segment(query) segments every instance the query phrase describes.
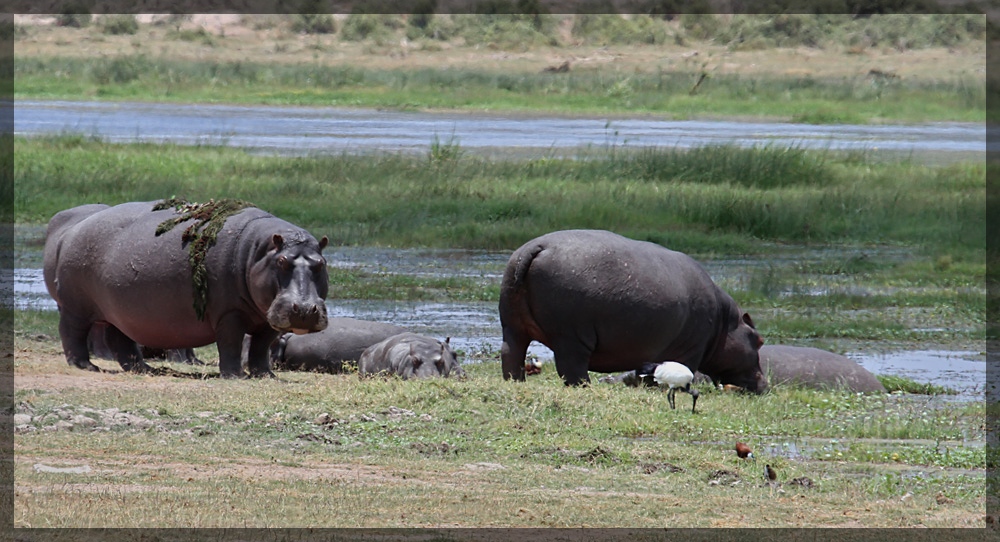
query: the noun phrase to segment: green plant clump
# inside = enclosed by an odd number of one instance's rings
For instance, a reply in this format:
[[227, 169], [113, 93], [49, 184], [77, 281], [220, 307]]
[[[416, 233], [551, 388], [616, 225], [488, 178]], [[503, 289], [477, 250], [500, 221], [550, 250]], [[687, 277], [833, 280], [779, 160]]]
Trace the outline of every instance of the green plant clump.
[[196, 221], [184, 230], [181, 242], [189, 244], [189, 262], [191, 266], [194, 292], [194, 308], [199, 320], [204, 319], [208, 295], [208, 274], [205, 265], [208, 250], [216, 243], [218, 234], [229, 217], [248, 207], [256, 207], [252, 204], [244, 201], [228, 199], [212, 200], [205, 203], [191, 203], [184, 199], [170, 198], [159, 202], [153, 207], [153, 211], [173, 208], [181, 215], [167, 220], [158, 225], [154, 235], [158, 236], [169, 231], [178, 224], [190, 220]]

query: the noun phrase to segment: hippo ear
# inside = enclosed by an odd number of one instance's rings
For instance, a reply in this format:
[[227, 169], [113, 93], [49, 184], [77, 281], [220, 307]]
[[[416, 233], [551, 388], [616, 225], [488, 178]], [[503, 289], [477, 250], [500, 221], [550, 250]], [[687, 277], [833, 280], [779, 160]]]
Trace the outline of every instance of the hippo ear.
[[279, 234], [274, 234], [272, 237], [272, 242], [275, 247], [277, 250], [281, 250], [281, 249], [283, 245], [283, 237]]
[[446, 339], [444, 343], [446, 345], [450, 345], [450, 337], [446, 337]]
[[327, 246], [329, 241], [327, 237], [328, 236], [323, 236], [319, 241], [319, 246], [320, 250], [322, 250]]
[[420, 368], [419, 367], [423, 364], [422, 360], [418, 357], [414, 356], [410, 356], [411, 363], [414, 369]]
[[756, 328], [752, 320], [752, 319], [748, 313], [743, 313], [742, 318], [743, 322], [745, 323], [752, 328], [756, 329]]

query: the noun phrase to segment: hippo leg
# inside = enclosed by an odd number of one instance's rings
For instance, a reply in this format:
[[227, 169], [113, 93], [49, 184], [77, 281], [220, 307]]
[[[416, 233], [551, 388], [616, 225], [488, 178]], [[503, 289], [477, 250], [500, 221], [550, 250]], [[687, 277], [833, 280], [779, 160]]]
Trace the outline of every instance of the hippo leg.
[[77, 367], [81, 369], [100, 372], [100, 368], [91, 363], [87, 340], [91, 327], [91, 323], [81, 324], [80, 320], [73, 318], [60, 309], [59, 332], [64, 351], [69, 365]]
[[241, 317], [233, 312], [221, 318], [216, 329], [216, 340], [219, 353], [219, 364], [220, 376], [224, 378], [242, 378], [246, 376], [242, 366], [242, 351], [245, 333], [245, 327]]
[[530, 340], [516, 333], [511, 328], [503, 328], [503, 341], [501, 347], [501, 356], [503, 376], [504, 380], [514, 379], [516, 381], [524, 381], [525, 377], [524, 364]]
[[140, 349], [137, 343], [128, 337], [114, 326], [108, 325], [106, 329], [106, 340], [109, 347], [115, 354], [116, 358], [122, 369], [128, 372], [148, 372], [153, 369], [145, 363]]
[[567, 386], [589, 385], [590, 380], [588, 370], [590, 357], [593, 351], [575, 337], [561, 340], [553, 345], [554, 361], [557, 372]]
[[269, 330], [251, 335], [247, 364], [251, 377], [275, 377], [271, 368], [270, 351], [269, 353], [271, 343], [278, 338], [279, 333], [277, 331]]

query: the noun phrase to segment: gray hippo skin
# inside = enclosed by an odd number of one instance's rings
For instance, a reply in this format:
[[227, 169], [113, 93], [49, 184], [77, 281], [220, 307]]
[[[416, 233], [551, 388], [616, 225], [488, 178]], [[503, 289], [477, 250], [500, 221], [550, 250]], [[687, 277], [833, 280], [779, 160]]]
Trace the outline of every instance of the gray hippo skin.
[[502, 278], [499, 307], [503, 336], [501, 351], [503, 378], [523, 380], [526, 349], [533, 339], [553, 349], [557, 371], [568, 386], [589, 383], [588, 370], [605, 373], [638, 370], [645, 364], [673, 360], [725, 383], [731, 383], [762, 394], [768, 387], [759, 363], [758, 351], [763, 342], [748, 314], [742, 313], [731, 297], [715, 285], [703, 268], [688, 256], [649, 242], [634, 241], [605, 230], [571, 230], [549, 233], [527, 243], [512, 253]]
[[272, 348], [272, 364], [276, 369], [326, 372], [335, 374], [342, 372], [344, 362], [357, 362], [367, 347], [396, 335], [406, 332], [405, 328], [391, 324], [350, 318], [330, 318], [327, 328], [319, 332], [303, 335], [285, 334], [280, 337]]
[[57, 213], [49, 223], [43, 258], [45, 284], [60, 310], [59, 332], [68, 363], [83, 369], [98, 370], [89, 360], [87, 337], [94, 324], [107, 324], [106, 340], [122, 368], [128, 371], [148, 370], [136, 343], [163, 349], [193, 348], [217, 342], [222, 377], [244, 376], [239, 355], [245, 333], [252, 336], [248, 365], [252, 377], [271, 375], [267, 350], [270, 343], [283, 331], [305, 333], [325, 329], [327, 318], [324, 301], [328, 290], [328, 273], [321, 252], [328, 239], [317, 240], [305, 230], [256, 208], [246, 208], [227, 218], [205, 260], [208, 277], [204, 319], [199, 319], [194, 307], [194, 295], [188, 249], [181, 238], [186, 227], [176, 227], [158, 236], [154, 233], [161, 222], [179, 215], [173, 208], [152, 212], [155, 202], [131, 202], [112, 207], [96, 204], [81, 206]]
[[776, 345], [769, 345], [761, 348], [760, 355], [762, 369], [769, 375], [769, 380], [772, 385], [785, 384], [796, 384], [812, 388], [821, 389], [843, 388], [854, 392], [873, 393], [885, 393], [886, 389], [874, 375], [849, 358], [816, 348]]
[[393, 336], [369, 347], [361, 354], [358, 366], [361, 377], [385, 372], [397, 375], [405, 380], [410, 378], [445, 377], [452, 376], [461, 377], [465, 375], [458, 363], [456, 356], [450, 347], [448, 339], [443, 343], [430, 337], [407, 332]]

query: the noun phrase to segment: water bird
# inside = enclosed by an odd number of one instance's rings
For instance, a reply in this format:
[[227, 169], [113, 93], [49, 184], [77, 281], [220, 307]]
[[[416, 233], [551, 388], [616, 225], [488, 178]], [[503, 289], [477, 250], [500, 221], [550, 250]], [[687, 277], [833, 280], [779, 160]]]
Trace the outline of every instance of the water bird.
[[677, 362], [670, 361], [659, 364], [653, 372], [653, 378], [658, 385], [665, 385], [669, 386], [668, 397], [668, 401], [672, 409], [675, 409], [675, 395], [678, 390], [683, 391], [690, 394], [693, 398], [692, 409], [693, 414], [695, 411], [695, 406], [699, 396], [699, 392], [695, 389], [691, 389], [690, 385], [694, 377], [693, 372], [686, 366]]
[[777, 477], [776, 473], [770, 465], [765, 465], [765, 471], [767, 479], [771, 482], [772, 482], [776, 481]]
[[542, 362], [533, 356], [525, 360], [524, 369], [526, 375], [536, 375], [542, 373]]
[[752, 451], [749, 446], [742, 442], [737, 442], [735, 447], [738, 457], [742, 459], [755, 459]]

